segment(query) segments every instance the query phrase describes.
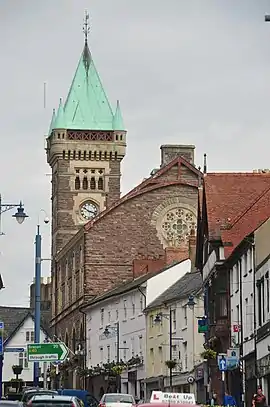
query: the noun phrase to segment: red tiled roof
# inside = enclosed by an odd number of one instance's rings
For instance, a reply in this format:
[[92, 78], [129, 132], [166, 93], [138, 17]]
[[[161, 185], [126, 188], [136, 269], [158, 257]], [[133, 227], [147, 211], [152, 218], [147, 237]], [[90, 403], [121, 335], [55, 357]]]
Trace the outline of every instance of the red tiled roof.
[[225, 256], [228, 257], [235, 247], [249, 234], [270, 216], [270, 173], [210, 173], [206, 175], [204, 180], [209, 233], [210, 237], [215, 237], [220, 236], [225, 247]]

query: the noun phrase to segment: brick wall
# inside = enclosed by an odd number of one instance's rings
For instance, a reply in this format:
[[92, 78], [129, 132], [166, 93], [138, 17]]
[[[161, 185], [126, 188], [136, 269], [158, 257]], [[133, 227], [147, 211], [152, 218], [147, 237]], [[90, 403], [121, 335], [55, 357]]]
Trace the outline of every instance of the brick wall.
[[[62, 276], [57, 289], [59, 294], [62, 284], [66, 284], [70, 277], [63, 272], [67, 260], [68, 268], [72, 267], [70, 262], [74, 252], [78, 252], [78, 247], [84, 245], [84, 259], [82, 269], [84, 281], [83, 294], [85, 299], [104, 292], [125, 280], [147, 272], [160, 269], [168, 262], [187, 258], [190, 252], [188, 243], [182, 253], [183, 257], [179, 258], [179, 249], [176, 257], [165, 253], [165, 249], [158, 235], [156, 227], [151, 220], [154, 212], [162, 204], [170, 204], [175, 199], [188, 205], [197, 211], [197, 188], [180, 183], [182, 181], [196, 184], [199, 176], [184, 166], [175, 165], [161, 176], [153, 180], [156, 185], [160, 184], [160, 188], [153, 189], [153, 184], [145, 187], [143, 193], [118, 205], [95, 222], [89, 230], [84, 234], [84, 243], [77, 241], [70, 248], [62, 251], [58, 263], [61, 269], [58, 274]], [[53, 324], [57, 323], [56, 329], [61, 331], [70, 330], [77, 318], [81, 321], [81, 315], [71, 310], [72, 302], [76, 300], [74, 296], [67, 307], [70, 311], [66, 310], [54, 320]], [[117, 196], [120, 184], [114, 182], [112, 177], [111, 182], [113, 193], [112, 203]], [[116, 165], [112, 170], [116, 172], [121, 169]]]
[[111, 206], [120, 199], [120, 188], [121, 168], [120, 170], [121, 163], [119, 160], [109, 161], [110, 170], [109, 183], [108, 181], [109, 191], [107, 194], [106, 201], [106, 207], [110, 207]]
[[[155, 227], [151, 225], [150, 220], [153, 213], [157, 206], [162, 202], [167, 200], [171, 197], [182, 197], [192, 205], [195, 209], [197, 205], [197, 190], [194, 188], [180, 185], [176, 186], [175, 185], [162, 188], [143, 194], [132, 199], [117, 207], [93, 225], [86, 237], [85, 268], [86, 290], [87, 294], [95, 295], [109, 289], [113, 286], [128, 278], [131, 278], [133, 273], [133, 260], [142, 257], [157, 260], [164, 259], [165, 255], [164, 249], [158, 237]], [[188, 257], [190, 248], [186, 247], [184, 258]]]

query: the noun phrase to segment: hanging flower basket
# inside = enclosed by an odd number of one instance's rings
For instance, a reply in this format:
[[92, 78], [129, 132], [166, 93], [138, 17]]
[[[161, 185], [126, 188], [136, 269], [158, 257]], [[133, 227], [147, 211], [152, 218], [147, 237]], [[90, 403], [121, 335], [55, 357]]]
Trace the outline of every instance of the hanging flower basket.
[[12, 368], [14, 375], [16, 375], [16, 376], [21, 374], [23, 370], [23, 367], [19, 365], [13, 365]]
[[205, 349], [201, 354], [201, 356], [202, 358], [207, 360], [212, 359], [216, 359], [217, 355], [217, 354], [218, 353], [213, 350], [209, 348]]
[[170, 369], [174, 369], [176, 367], [177, 363], [176, 361], [172, 360], [167, 360], [166, 362], [165, 360], [165, 365]]
[[125, 367], [120, 365], [116, 365], [111, 368], [111, 369], [113, 373], [117, 375], [121, 375], [123, 372], [124, 368]]

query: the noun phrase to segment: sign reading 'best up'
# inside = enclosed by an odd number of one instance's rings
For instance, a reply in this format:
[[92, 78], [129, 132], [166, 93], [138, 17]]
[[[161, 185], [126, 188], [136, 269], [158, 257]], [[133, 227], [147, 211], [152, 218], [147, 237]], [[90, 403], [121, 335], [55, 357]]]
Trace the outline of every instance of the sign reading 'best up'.
[[31, 344], [27, 345], [27, 353], [29, 362], [49, 362], [64, 361], [67, 357], [69, 351], [65, 344], [61, 342], [57, 343], [51, 343]]

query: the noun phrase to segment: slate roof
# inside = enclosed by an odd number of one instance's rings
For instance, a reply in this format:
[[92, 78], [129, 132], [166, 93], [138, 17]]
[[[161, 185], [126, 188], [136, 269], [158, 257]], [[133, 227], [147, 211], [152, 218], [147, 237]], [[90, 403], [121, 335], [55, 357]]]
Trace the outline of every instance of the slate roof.
[[[32, 313], [30, 308], [18, 307], [17, 307], [0, 306], [0, 321], [5, 323], [4, 324], [4, 338], [5, 342], [11, 338], [23, 323], [28, 316], [30, 316], [34, 319], [33, 313]], [[45, 332], [49, 333], [47, 328], [43, 320], [42, 322], [42, 328]]]
[[164, 271], [165, 271], [173, 267], [178, 264], [182, 263], [188, 259], [184, 259], [184, 260], [179, 261], [172, 264], [164, 268], [163, 268], [159, 271], [154, 271], [146, 274], [135, 279], [130, 280], [119, 286], [95, 298], [87, 303], [82, 309], [84, 309], [90, 306], [98, 303], [110, 298], [115, 297], [128, 292], [139, 287], [148, 280]]
[[12, 334], [22, 322], [29, 314], [30, 312], [30, 308], [0, 306], [0, 321], [5, 323], [4, 324], [4, 335], [5, 339], [9, 338]]
[[254, 230], [270, 216], [270, 173], [209, 173], [205, 175], [204, 181], [209, 237], [214, 238], [221, 239], [224, 245], [225, 252], [225, 256], [228, 257], [241, 241]]
[[189, 272], [187, 273], [159, 296], [146, 307], [145, 311], [158, 307], [174, 300], [180, 300], [186, 298], [190, 295], [194, 295], [199, 292], [202, 287], [202, 276], [200, 272]]

